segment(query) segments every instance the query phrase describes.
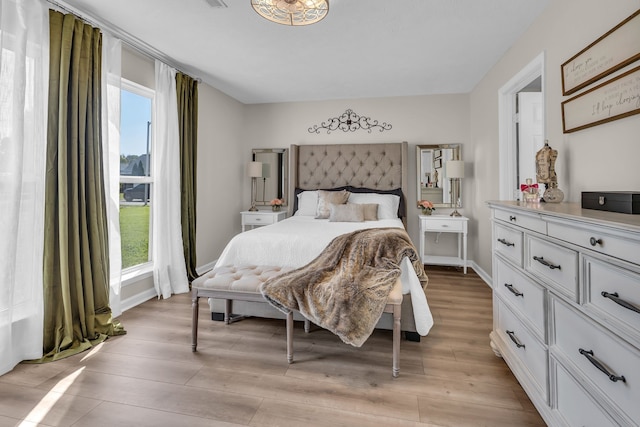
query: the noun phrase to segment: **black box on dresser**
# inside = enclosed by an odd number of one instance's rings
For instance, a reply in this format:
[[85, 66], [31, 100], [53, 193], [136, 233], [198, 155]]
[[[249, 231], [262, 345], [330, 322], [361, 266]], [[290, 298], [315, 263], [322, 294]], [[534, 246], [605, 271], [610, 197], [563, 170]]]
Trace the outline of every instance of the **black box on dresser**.
[[590, 209], [614, 212], [630, 214], [640, 214], [640, 192], [624, 191], [606, 191], [602, 192], [582, 192], [581, 205], [583, 209]]

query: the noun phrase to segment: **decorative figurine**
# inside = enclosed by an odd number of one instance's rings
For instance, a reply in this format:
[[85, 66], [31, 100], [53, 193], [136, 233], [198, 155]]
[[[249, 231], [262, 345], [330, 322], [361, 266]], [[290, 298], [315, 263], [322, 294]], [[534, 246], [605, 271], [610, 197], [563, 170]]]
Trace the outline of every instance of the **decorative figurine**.
[[555, 169], [555, 162], [558, 155], [557, 150], [552, 149], [549, 145], [547, 140], [545, 140], [545, 145], [536, 154], [536, 174], [537, 182], [545, 185], [546, 190], [543, 195], [542, 201], [553, 203], [560, 203], [564, 198], [564, 193], [558, 188], [557, 179], [557, 175]]

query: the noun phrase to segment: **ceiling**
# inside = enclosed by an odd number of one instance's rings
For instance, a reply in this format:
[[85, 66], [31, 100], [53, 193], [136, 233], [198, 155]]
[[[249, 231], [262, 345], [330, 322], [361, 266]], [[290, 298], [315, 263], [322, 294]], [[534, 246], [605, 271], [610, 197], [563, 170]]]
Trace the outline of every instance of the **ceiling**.
[[207, 83], [245, 104], [438, 94], [468, 93], [512, 45], [548, 4], [549, 0], [330, 0], [330, 12], [324, 20], [308, 27], [290, 27], [269, 22], [253, 11], [249, 0], [223, 0], [227, 8], [211, 7], [206, 0], [67, 0], [58, 3], [114, 34], [128, 34], [133, 41], [180, 70]]

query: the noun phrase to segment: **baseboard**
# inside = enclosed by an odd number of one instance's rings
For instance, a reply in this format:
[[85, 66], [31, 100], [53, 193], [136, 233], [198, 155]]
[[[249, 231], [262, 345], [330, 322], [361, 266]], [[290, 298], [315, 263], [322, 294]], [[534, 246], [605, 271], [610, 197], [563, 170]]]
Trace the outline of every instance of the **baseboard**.
[[488, 274], [473, 261], [469, 261], [469, 265], [480, 277], [489, 287], [492, 287], [492, 277]]
[[199, 276], [213, 269], [214, 268], [216, 263], [217, 263], [217, 259], [202, 266], [196, 267], [196, 272]]
[[121, 301], [121, 308], [122, 312], [124, 312], [157, 296], [157, 292], [156, 292], [155, 288], [152, 288]]

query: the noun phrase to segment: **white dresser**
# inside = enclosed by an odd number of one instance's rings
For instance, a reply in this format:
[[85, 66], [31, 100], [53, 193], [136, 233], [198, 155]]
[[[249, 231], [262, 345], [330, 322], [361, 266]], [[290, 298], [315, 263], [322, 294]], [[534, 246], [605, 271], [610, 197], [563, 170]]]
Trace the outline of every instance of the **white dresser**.
[[640, 426], [640, 216], [581, 209], [579, 203], [543, 204], [527, 204], [520, 202], [487, 202], [492, 211], [494, 327], [491, 336], [491, 344], [496, 354], [503, 357], [547, 423], [552, 426]]

